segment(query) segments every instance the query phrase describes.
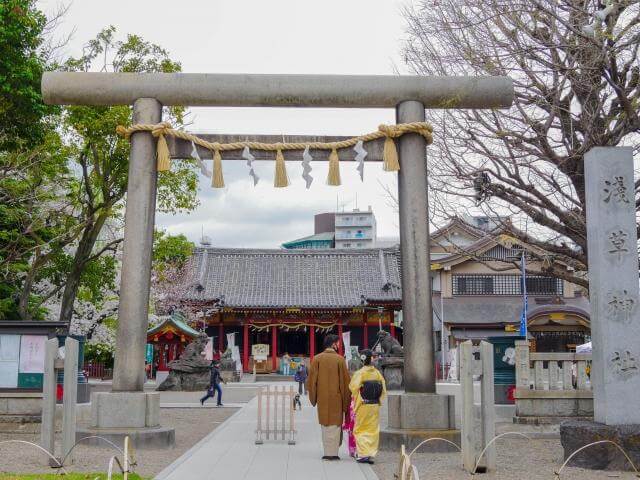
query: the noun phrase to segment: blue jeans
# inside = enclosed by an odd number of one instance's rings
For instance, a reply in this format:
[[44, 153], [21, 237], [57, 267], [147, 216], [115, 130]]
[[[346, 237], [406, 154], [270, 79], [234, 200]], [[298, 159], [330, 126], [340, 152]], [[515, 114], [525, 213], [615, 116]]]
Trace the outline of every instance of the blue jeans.
[[201, 402], [203, 403], [205, 401], [210, 398], [214, 398], [215, 396], [215, 391], [216, 393], [217, 391], [218, 395], [217, 405], [222, 405], [221, 398], [222, 392], [221, 388], [219, 384], [215, 384], [209, 388], [205, 396], [201, 398]]

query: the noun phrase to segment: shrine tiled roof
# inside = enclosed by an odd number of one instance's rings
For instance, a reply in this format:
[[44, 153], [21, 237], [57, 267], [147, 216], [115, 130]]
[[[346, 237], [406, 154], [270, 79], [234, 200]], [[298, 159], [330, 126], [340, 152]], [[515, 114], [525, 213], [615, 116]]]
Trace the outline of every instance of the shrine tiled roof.
[[219, 301], [218, 306], [241, 308], [352, 308], [375, 303], [399, 303], [401, 299], [399, 253], [397, 249], [258, 250], [254, 249], [228, 249], [201, 247], [195, 249], [183, 278], [182, 299], [196, 301]]
[[147, 331], [147, 335], [150, 336], [163, 331], [167, 329], [172, 327], [180, 333], [188, 335], [190, 337], [195, 338], [198, 334], [198, 332], [176, 316], [170, 316], [163, 318], [161, 322], [156, 325], [152, 327]]

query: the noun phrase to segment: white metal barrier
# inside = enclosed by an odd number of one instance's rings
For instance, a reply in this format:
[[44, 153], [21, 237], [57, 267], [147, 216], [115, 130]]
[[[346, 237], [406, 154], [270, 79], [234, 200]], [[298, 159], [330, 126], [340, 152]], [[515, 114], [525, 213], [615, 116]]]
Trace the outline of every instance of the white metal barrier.
[[261, 388], [258, 393], [258, 408], [257, 413], [256, 444], [262, 444], [265, 440], [285, 440], [288, 435], [288, 444], [295, 444], [295, 426], [293, 402], [295, 397], [294, 386], [267, 386]]

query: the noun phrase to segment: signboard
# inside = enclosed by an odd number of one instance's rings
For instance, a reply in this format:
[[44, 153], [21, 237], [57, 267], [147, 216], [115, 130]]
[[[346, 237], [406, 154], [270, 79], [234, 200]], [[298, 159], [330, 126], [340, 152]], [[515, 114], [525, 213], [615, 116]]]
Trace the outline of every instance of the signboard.
[[21, 335], [20, 348], [19, 373], [44, 373], [44, 368], [45, 344], [47, 336], [41, 335]]
[[151, 364], [152, 364], [153, 360], [153, 345], [151, 344], [146, 344], [146, 352], [145, 359], [146, 363]]
[[18, 373], [18, 388], [33, 389], [41, 389], [43, 386], [43, 373]]
[[270, 348], [268, 344], [253, 344], [252, 347], [252, 355], [255, 361], [266, 361], [269, 354]]
[[18, 374], [20, 343], [20, 335], [0, 335], [0, 388], [16, 388], [18, 385]]

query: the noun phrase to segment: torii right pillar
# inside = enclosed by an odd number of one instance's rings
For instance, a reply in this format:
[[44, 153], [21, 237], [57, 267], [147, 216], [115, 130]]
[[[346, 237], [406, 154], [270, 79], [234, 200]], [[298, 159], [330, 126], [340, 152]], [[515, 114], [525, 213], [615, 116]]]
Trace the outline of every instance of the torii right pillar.
[[[460, 432], [455, 429], [454, 396], [436, 394], [433, 328], [433, 318], [430, 267], [428, 180], [425, 138], [418, 134], [405, 134], [397, 140], [400, 163], [398, 178], [399, 217], [402, 264], [402, 288], [404, 359], [404, 392], [390, 392], [388, 398], [388, 426], [381, 431], [381, 449], [396, 449], [403, 445], [409, 450], [426, 438], [441, 437], [460, 444]], [[418, 101], [403, 101], [396, 106], [396, 123], [425, 122], [425, 105]], [[429, 445], [431, 451], [449, 451], [451, 447], [443, 442], [434, 442]]]

